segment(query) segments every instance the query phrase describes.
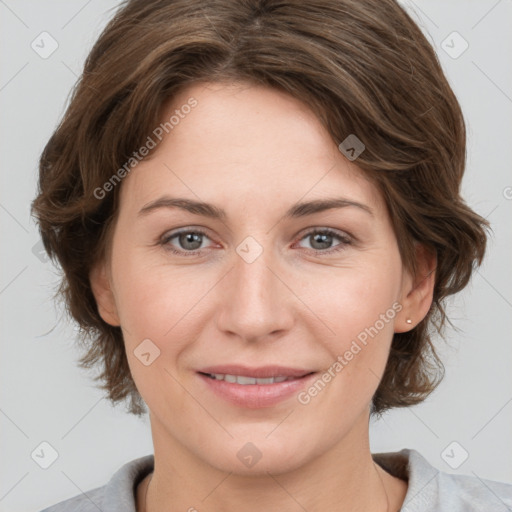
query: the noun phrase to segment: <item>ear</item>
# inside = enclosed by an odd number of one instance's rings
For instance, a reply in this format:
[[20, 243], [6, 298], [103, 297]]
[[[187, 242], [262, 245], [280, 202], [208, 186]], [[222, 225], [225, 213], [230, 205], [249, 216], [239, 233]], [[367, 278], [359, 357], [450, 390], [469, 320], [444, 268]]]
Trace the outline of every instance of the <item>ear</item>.
[[[437, 261], [435, 250], [415, 241], [417, 274], [416, 276], [412, 276], [410, 272], [404, 270], [404, 275], [402, 287], [402, 300], [400, 301], [402, 308], [396, 317], [395, 324], [395, 332], [405, 332], [414, 328], [427, 314], [432, 304], [435, 281]], [[408, 318], [412, 323], [407, 323]]]
[[93, 267], [89, 274], [89, 278], [93, 294], [95, 298], [100, 316], [105, 322], [113, 326], [119, 326], [120, 323], [111, 283], [110, 275], [105, 262], [100, 262]]

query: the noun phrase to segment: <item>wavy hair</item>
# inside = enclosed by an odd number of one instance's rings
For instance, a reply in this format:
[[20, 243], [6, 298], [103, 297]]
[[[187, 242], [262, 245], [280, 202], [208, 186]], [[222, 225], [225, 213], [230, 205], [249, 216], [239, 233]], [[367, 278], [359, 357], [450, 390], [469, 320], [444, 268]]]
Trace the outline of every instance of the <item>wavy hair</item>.
[[277, 88], [306, 103], [314, 112], [337, 145], [352, 133], [366, 145], [356, 163], [383, 193], [395, 231], [403, 264], [415, 273], [414, 241], [421, 242], [436, 252], [437, 264], [432, 307], [426, 317], [409, 332], [394, 334], [385, 372], [372, 400], [372, 414], [381, 414], [387, 409], [414, 405], [425, 399], [441, 381], [445, 371], [432, 342], [435, 333], [441, 334], [447, 317], [443, 308], [444, 298], [463, 289], [485, 254], [488, 223], [465, 204], [459, 193], [466, 160], [466, 132], [462, 111], [430, 43], [404, 9], [395, 0], [146, 0], [123, 1], [90, 52], [61, 121], [45, 147], [40, 159], [38, 193], [32, 204], [46, 252], [64, 270], [57, 293], [80, 328], [78, 339], [84, 351], [79, 366], [102, 369], [97, 378], [113, 403], [130, 398], [129, 412], [139, 415], [148, 412], [131, 376], [120, 328], [106, 324], [99, 315], [89, 279], [90, 266], [107, 256], [122, 184], [99, 199], [95, 193], [132, 155], [159, 123], [163, 106], [186, 86], [199, 81], [226, 82], [240, 81]]

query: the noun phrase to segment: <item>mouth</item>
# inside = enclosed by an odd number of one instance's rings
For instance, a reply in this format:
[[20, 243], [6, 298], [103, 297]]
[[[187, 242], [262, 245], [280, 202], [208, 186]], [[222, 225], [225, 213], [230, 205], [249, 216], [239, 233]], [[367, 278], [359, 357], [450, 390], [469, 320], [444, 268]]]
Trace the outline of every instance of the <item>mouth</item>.
[[298, 377], [279, 376], [263, 378], [257, 378], [244, 375], [239, 375], [215, 373], [213, 374], [198, 372], [199, 373], [214, 380], [222, 380], [230, 383], [234, 383], [242, 385], [266, 385], [301, 379], [302, 378], [312, 374], [313, 372], [308, 373], [302, 376]]
[[286, 399], [290, 398], [306, 386], [312, 378], [318, 372], [306, 369], [290, 368], [279, 366], [270, 366], [255, 368], [251, 368], [244, 366], [225, 365], [200, 369], [197, 374], [206, 385], [207, 389], [215, 395], [235, 406], [254, 409], [274, 406]]

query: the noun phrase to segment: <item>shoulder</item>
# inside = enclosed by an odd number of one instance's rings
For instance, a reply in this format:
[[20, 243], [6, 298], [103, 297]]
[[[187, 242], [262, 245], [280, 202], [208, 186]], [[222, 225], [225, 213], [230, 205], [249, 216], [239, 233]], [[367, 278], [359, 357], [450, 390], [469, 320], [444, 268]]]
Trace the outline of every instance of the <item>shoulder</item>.
[[505, 483], [493, 481], [475, 476], [446, 474], [440, 472], [437, 482], [439, 504], [454, 512], [459, 512], [490, 510], [512, 510], [512, 485]]
[[41, 511], [42, 512], [91, 512], [100, 510], [104, 510], [104, 495], [106, 486], [102, 486], [85, 492], [51, 506]]
[[404, 449], [399, 452], [378, 453], [372, 455], [375, 461], [394, 476], [408, 480], [408, 488], [401, 512], [475, 512], [485, 510], [512, 510], [512, 484], [498, 482], [474, 476], [450, 474], [440, 470], [433, 466], [418, 452], [412, 449]]
[[147, 455], [124, 464], [112, 477], [106, 485], [89, 490], [44, 509], [40, 512], [98, 512], [98, 510], [105, 512], [136, 512], [134, 493], [135, 485], [147, 475], [154, 467], [154, 455]]

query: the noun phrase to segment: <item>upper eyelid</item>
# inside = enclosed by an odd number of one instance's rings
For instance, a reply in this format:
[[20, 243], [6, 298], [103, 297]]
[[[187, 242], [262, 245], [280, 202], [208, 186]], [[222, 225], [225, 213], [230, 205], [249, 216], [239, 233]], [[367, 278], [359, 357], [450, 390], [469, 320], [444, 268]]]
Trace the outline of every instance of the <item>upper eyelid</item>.
[[298, 236], [303, 237], [307, 235], [313, 234], [317, 232], [329, 232], [337, 236], [343, 237], [344, 236], [351, 238], [353, 237], [347, 232], [336, 228], [332, 228], [327, 226], [320, 226], [318, 227], [314, 227], [306, 228], [300, 232]]
[[169, 239], [184, 233], [199, 233], [203, 235], [208, 236], [208, 238], [211, 238], [207, 229], [202, 227], [185, 227], [183, 228], [178, 228], [171, 230], [167, 230], [161, 235], [160, 239]]
[[183, 229], [179, 228], [176, 230], [172, 230], [164, 232], [159, 238], [159, 241], [163, 242], [168, 241], [182, 234], [192, 233], [196, 233], [206, 237], [211, 240], [212, 238], [206, 230], [195, 228], [197, 229], [189, 229], [187, 228]]

